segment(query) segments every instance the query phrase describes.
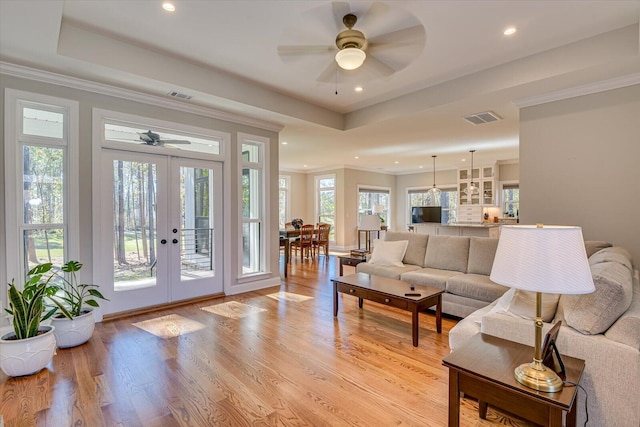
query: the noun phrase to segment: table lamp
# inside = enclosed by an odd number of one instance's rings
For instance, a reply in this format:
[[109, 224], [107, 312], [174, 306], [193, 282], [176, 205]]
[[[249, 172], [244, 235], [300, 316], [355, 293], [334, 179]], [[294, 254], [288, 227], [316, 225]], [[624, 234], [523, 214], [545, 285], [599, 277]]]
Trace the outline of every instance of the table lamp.
[[366, 240], [365, 244], [367, 252], [370, 252], [371, 248], [370, 241], [370, 231], [378, 231], [381, 229], [380, 224], [380, 219], [378, 215], [361, 215], [358, 230], [366, 232]]
[[553, 370], [546, 368], [542, 361], [541, 349], [542, 337], [542, 293], [563, 294], [587, 294], [595, 290], [580, 227], [560, 226], [538, 226], [502, 226], [497, 249], [490, 277], [492, 281], [505, 286], [528, 291], [536, 292], [535, 343], [535, 351], [533, 362], [520, 365], [514, 371], [516, 380], [527, 387], [544, 392], [555, 392], [562, 389], [562, 381]]

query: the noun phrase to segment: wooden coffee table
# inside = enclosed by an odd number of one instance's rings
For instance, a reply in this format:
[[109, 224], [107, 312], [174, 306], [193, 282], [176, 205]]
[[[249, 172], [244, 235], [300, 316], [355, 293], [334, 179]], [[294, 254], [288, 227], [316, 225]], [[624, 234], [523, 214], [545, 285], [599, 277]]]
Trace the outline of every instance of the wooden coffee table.
[[[358, 305], [362, 308], [364, 299], [412, 312], [412, 330], [413, 346], [418, 346], [418, 339], [419, 331], [418, 324], [419, 312], [436, 305], [436, 324], [437, 332], [441, 334], [442, 316], [442, 295], [444, 290], [421, 285], [414, 285], [416, 290], [411, 290], [409, 282], [361, 273], [343, 276], [332, 279], [334, 296], [334, 317], [338, 312], [338, 293], [340, 292], [358, 297]], [[405, 293], [416, 293], [420, 296], [406, 296]]]
[[[444, 358], [442, 363], [449, 368], [449, 427], [459, 427], [459, 396], [461, 392], [478, 399], [479, 405], [479, 418], [486, 418], [487, 405], [491, 405], [540, 425], [556, 427], [562, 427], [562, 412], [567, 411], [566, 427], [576, 427], [576, 405], [574, 404], [577, 387], [565, 386], [561, 391], [553, 393], [536, 391], [521, 384], [514, 378], [514, 367], [531, 361], [534, 353], [533, 347], [479, 333], [472, 337], [461, 347]], [[568, 382], [579, 383], [585, 364], [583, 360], [562, 355]]]

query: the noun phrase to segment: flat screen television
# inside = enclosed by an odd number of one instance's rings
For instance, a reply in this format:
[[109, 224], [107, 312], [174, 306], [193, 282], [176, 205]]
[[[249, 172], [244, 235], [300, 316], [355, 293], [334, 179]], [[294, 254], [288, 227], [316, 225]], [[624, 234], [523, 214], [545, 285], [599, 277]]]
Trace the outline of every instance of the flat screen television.
[[419, 207], [412, 207], [412, 223], [441, 223], [441, 207], [425, 206]]

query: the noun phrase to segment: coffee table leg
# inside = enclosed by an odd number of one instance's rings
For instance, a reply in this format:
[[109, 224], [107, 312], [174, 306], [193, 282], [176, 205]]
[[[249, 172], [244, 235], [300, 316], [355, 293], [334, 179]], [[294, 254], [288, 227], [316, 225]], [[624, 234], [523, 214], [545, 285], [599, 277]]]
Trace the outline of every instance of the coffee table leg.
[[436, 307], [436, 323], [437, 333], [441, 333], [442, 329], [442, 295], [438, 295], [438, 301]]
[[358, 305], [361, 310], [363, 307], [363, 298], [358, 298]]
[[416, 347], [418, 346], [419, 324], [418, 326], [419, 314], [417, 306], [418, 305], [414, 305], [412, 308], [412, 332], [413, 346]]
[[337, 285], [334, 281], [333, 286], [333, 299], [334, 317], [337, 316], [338, 310], [338, 298]]
[[455, 369], [449, 368], [449, 402], [448, 423], [449, 427], [459, 427], [459, 420], [460, 404], [459, 400], [460, 396], [459, 385], [459, 378], [458, 373]]
[[479, 407], [479, 418], [482, 419], [486, 419], [487, 409], [488, 409], [488, 405], [487, 403], [482, 401], [478, 401]]

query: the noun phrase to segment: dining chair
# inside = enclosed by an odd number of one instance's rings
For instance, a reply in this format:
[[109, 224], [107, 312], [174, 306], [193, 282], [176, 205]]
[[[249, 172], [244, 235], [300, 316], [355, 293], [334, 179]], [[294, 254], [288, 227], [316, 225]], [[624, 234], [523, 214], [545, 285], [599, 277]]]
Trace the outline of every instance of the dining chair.
[[307, 252], [307, 259], [309, 256], [309, 251], [311, 251], [311, 255], [312, 259], [315, 259], [313, 248], [313, 240], [314, 226], [311, 224], [304, 224], [300, 229], [300, 235], [298, 240], [291, 242], [291, 246], [295, 251], [297, 256], [297, 249], [300, 248], [301, 258], [304, 258], [305, 252], [305, 248]]
[[318, 259], [320, 255], [320, 248], [323, 248], [324, 253], [325, 257], [325, 261], [329, 261], [329, 236], [331, 228], [331, 224], [325, 223], [319, 223], [317, 227], [317, 236], [313, 240], [313, 248], [315, 252], [317, 249]]

